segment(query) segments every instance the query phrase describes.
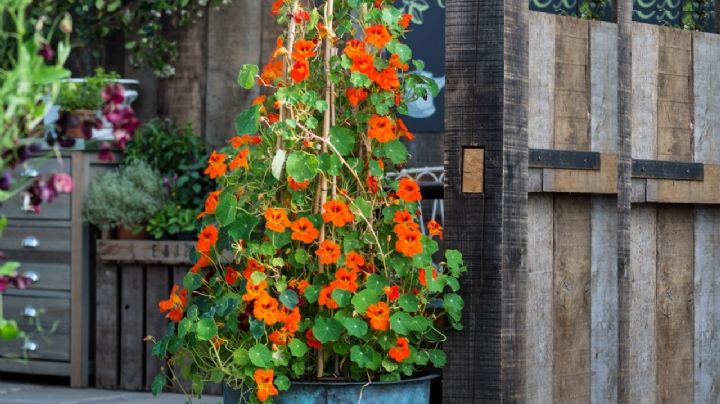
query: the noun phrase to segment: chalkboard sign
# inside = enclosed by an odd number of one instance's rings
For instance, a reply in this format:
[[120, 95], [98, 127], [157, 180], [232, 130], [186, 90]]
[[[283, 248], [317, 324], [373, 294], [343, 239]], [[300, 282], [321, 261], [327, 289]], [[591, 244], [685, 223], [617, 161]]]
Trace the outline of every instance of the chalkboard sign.
[[444, 95], [445, 73], [444, 69], [445, 59], [445, 0], [399, 0], [396, 5], [405, 12], [412, 15], [412, 22], [409, 27], [405, 42], [413, 51], [413, 58], [422, 60], [425, 64], [424, 71], [414, 72], [434, 78], [440, 89], [439, 94], [433, 99], [429, 97], [425, 100], [420, 99], [408, 105], [408, 116], [401, 117], [412, 132], [423, 133], [444, 131]]

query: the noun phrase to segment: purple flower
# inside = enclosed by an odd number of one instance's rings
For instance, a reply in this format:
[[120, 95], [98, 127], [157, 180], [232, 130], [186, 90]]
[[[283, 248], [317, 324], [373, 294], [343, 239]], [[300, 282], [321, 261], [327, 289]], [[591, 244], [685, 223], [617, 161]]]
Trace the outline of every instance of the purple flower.
[[44, 60], [47, 63], [49, 63], [54, 59], [55, 53], [51, 46], [48, 43], [44, 42], [46, 43], [42, 43], [38, 53]]
[[6, 171], [0, 177], [0, 190], [6, 191], [10, 189], [12, 185], [13, 180], [11, 175], [10, 173]]
[[107, 103], [118, 104], [122, 103], [125, 99], [124, 94], [124, 88], [121, 84], [115, 83], [111, 83], [104, 87], [102, 91], [102, 97], [103, 101]]
[[72, 192], [73, 188], [73, 181], [70, 175], [66, 173], [59, 172], [54, 174], [53, 175], [50, 180], [52, 186], [57, 193], [64, 193], [68, 194]]
[[107, 142], [103, 142], [100, 146], [100, 150], [98, 156], [99, 160], [101, 161], [110, 162], [114, 162], [115, 160], [115, 156], [112, 151], [111, 145]]

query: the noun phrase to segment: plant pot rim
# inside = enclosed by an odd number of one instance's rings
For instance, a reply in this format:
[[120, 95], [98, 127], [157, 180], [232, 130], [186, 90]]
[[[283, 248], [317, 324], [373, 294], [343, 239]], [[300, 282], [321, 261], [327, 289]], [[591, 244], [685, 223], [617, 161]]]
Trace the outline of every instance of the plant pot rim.
[[366, 381], [360, 381], [356, 382], [352, 381], [332, 381], [328, 380], [308, 381], [297, 381], [291, 380], [291, 385], [316, 386], [351, 386], [374, 385], [385, 385], [400, 384], [410, 382], [414, 382], [430, 380], [441, 377], [439, 376], [441, 375], [432, 373], [421, 376], [397, 380], [395, 381], [372, 381], [369, 383]]

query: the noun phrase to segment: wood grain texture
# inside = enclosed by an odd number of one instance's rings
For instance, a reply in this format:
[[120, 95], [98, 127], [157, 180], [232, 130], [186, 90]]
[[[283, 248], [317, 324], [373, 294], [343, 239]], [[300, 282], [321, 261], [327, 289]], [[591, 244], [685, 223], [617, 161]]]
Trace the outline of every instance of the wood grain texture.
[[[144, 309], [145, 317], [143, 336], [154, 336], [157, 340], [164, 335], [167, 322], [165, 315], [158, 310], [158, 302], [167, 298], [169, 294], [171, 268], [167, 266], [153, 265], [146, 265], [145, 270], [145, 305]], [[154, 357], [151, 352], [153, 346], [152, 342], [141, 342], [144, 347], [144, 379], [143, 390], [150, 390], [153, 378], [159, 373], [162, 363], [161, 359]]]
[[590, 85], [591, 100], [590, 135], [590, 150], [613, 154], [617, 153], [618, 113], [618, 75], [617, 62], [618, 56], [617, 25], [598, 21], [591, 21], [589, 26], [590, 30], [590, 75], [592, 79]]
[[176, 264], [190, 264], [189, 254], [194, 247], [194, 243], [187, 241], [113, 240], [99, 240], [97, 244], [97, 254], [99, 259], [108, 262], [133, 262], [154, 263], [171, 265]]
[[631, 227], [630, 263], [626, 275], [627, 299], [621, 310], [625, 310], [627, 314], [621, 324], [626, 330], [627, 334], [622, 337], [625, 353], [622, 364], [625, 368], [622, 372], [621, 382], [623, 386], [620, 398], [622, 403], [655, 403], [656, 382], [656, 342], [655, 337], [656, 321], [656, 258], [657, 254], [656, 235], [656, 206], [643, 204], [634, 206], [631, 212]]
[[632, 99], [631, 107], [632, 119], [632, 158], [639, 159], [656, 159], [658, 154], [657, 147], [657, 137], [658, 117], [657, 112], [658, 96], [657, 92], [659, 53], [658, 41], [659, 35], [657, 26], [646, 24], [632, 24]]
[[591, 403], [609, 403], [617, 400], [618, 350], [618, 307], [617, 250], [617, 203], [614, 197], [593, 196], [591, 200], [591, 265], [590, 269], [591, 283], [591, 334], [590, 338], [591, 352]]
[[663, 206], [658, 208], [657, 219], [657, 268], [656, 301], [657, 399], [657, 403], [692, 403], [694, 390], [693, 371], [693, 355], [694, 309], [693, 298], [694, 277], [693, 273], [694, 261], [694, 224], [692, 207], [672, 206]]
[[720, 344], [720, 286], [720, 280], [717, 275], [717, 270], [720, 263], [720, 207], [696, 206], [695, 210], [694, 229], [694, 312], [695, 316], [694, 327], [694, 350], [693, 354], [694, 364], [694, 403], [713, 403], [720, 402], [720, 357], [717, 353], [717, 348]]
[[543, 169], [543, 179], [542, 184], [544, 192], [573, 193], [587, 193], [610, 194], [617, 193], [617, 156], [606, 154], [601, 154], [601, 166], [600, 170], [581, 170], [559, 169]]
[[591, 232], [590, 201], [589, 197], [571, 196], [555, 196], [554, 232], [553, 311], [554, 328], [553, 339], [553, 390], [554, 394], [553, 401], [557, 403], [572, 402], [577, 403], [590, 402], [590, 381], [591, 377], [590, 356], [591, 278]]
[[96, 314], [95, 327], [96, 334], [95, 339], [95, 384], [97, 388], [114, 389], [119, 388], [119, 357], [120, 347], [119, 342], [120, 320], [118, 313], [119, 303], [119, 296], [117, 290], [120, 281], [117, 269], [114, 265], [97, 262], [96, 269], [96, 295], [95, 310]]
[[527, 402], [540, 404], [551, 402], [553, 397], [553, 318], [553, 234], [553, 195], [531, 195], [528, 199], [528, 253], [528, 286], [527, 311], [527, 329], [526, 350], [528, 354], [527, 363]]
[[556, 17], [555, 56], [555, 79], [554, 108], [554, 148], [568, 150], [589, 150], [590, 143], [589, 134], [590, 123], [589, 119], [590, 111], [589, 47], [589, 28], [588, 21], [569, 17]]
[[528, 63], [529, 71], [528, 116], [528, 142], [530, 148], [553, 149], [554, 131], [554, 99], [555, 77], [555, 25], [556, 17], [548, 13], [530, 11], [529, 16], [529, 32]]
[[72, 331], [70, 337], [71, 383], [71, 387], [87, 387], [89, 383], [90, 331], [90, 324], [89, 319], [92, 312], [90, 308], [91, 285], [90, 281], [91, 277], [88, 270], [89, 264], [89, 256], [83, 247], [87, 246], [85, 239], [89, 230], [87, 225], [83, 220], [83, 199], [89, 186], [89, 159], [85, 154], [75, 150], [72, 154], [72, 168], [74, 187], [72, 197], [71, 232], [70, 236], [71, 248], [71, 276], [70, 280], [71, 292], [70, 304], [71, 308], [70, 322]]
[[657, 158], [661, 160], [692, 160], [693, 153], [692, 130], [693, 107], [692, 92], [692, 34], [688, 31], [659, 27], [658, 91], [658, 122], [657, 131], [658, 153]]
[[694, 104], [694, 115], [693, 140], [695, 161], [711, 164], [720, 164], [720, 82], [717, 75], [717, 64], [720, 59], [720, 36], [698, 32], [693, 34], [693, 82]]
[[706, 164], [704, 167], [704, 181], [688, 181], [647, 179], [646, 197], [648, 202], [677, 203], [714, 204], [720, 204], [720, 165], [714, 165]]
[[631, 203], [641, 203], [646, 202], [647, 198], [646, 197], [646, 186], [647, 180], [643, 179], [633, 178], [631, 187]]
[[480, 148], [463, 148], [462, 187], [462, 192], [467, 193], [483, 193], [484, 175], [484, 150]]
[[[262, 66], [266, 61], [261, 59], [262, 29], [262, 2], [236, 1], [217, 9], [213, 8], [209, 12], [208, 37], [207, 50], [208, 54], [206, 84], [206, 97], [205, 101], [207, 118], [205, 125], [205, 134], [208, 141], [217, 146], [222, 146], [234, 133], [235, 116], [243, 110], [251, 105], [253, 99], [260, 94], [259, 87], [255, 86], [250, 90], [245, 90], [235, 84], [238, 73], [243, 64], [253, 64]], [[234, 26], [244, 27], [242, 30], [229, 29]]]
[[143, 327], [145, 306], [144, 301], [144, 275], [142, 269], [139, 265], [126, 264], [121, 267], [120, 308], [120, 356], [121, 360], [120, 387], [125, 390], [138, 390], [142, 389], [144, 378], [144, 365], [145, 361], [143, 337]]

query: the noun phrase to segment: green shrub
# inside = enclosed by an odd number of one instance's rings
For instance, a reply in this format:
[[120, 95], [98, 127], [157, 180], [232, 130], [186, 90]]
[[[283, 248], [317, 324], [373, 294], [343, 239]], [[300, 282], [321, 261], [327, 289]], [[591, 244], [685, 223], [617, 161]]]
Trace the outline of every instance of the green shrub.
[[58, 96], [57, 103], [62, 109], [70, 111], [83, 109], [94, 110], [99, 109], [102, 104], [101, 92], [105, 85], [119, 79], [119, 74], [112, 72], [106, 72], [101, 68], [97, 68], [93, 76], [86, 77], [84, 82], [77, 83], [73, 82], [63, 82]]
[[87, 221], [101, 228], [111, 228], [120, 225], [130, 228], [135, 228], [145, 223], [156, 213], [162, 209], [167, 199], [160, 175], [146, 163], [139, 161], [134, 162], [115, 171], [107, 172], [96, 179], [92, 184], [84, 205], [84, 216]]

